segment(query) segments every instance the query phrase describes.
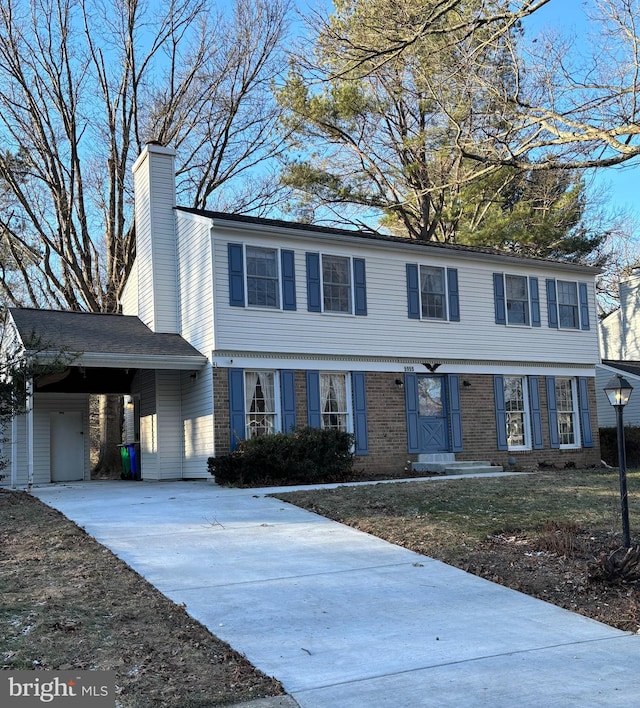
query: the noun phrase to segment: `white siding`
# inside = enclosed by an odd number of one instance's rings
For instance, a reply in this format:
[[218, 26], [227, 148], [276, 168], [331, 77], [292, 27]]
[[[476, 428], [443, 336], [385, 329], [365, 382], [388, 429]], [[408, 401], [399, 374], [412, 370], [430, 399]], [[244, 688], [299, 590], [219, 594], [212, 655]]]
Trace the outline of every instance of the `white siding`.
[[81, 412], [84, 435], [84, 476], [86, 480], [90, 480], [90, 437], [88, 433], [89, 429], [89, 396], [85, 394], [47, 394], [42, 393], [34, 395], [33, 419], [34, 423], [33, 446], [33, 458], [34, 462], [33, 479], [34, 485], [51, 483], [51, 470], [50, 459], [51, 443], [50, 436], [51, 414], [59, 412]]
[[[544, 262], [534, 268], [519, 261], [490, 263], [482, 258], [461, 257], [454, 251], [441, 251], [437, 259], [409, 249], [365, 243], [355, 253], [352, 244], [324, 242], [319, 238], [281, 241], [258, 241], [255, 234], [234, 235], [223, 237], [221, 233], [215, 240], [215, 345], [217, 350], [357, 356], [399, 357], [417, 360], [547, 362], [594, 365], [599, 359], [595, 293], [592, 275], [546, 268]], [[280, 246], [295, 250], [297, 303], [297, 312], [288, 312], [229, 306], [227, 258], [228, 241]], [[364, 317], [307, 312], [305, 257], [307, 251], [365, 258], [368, 314]], [[409, 319], [407, 314], [406, 263], [432, 264], [458, 268], [461, 322], [443, 322]], [[493, 281], [493, 272], [504, 272], [538, 277], [539, 282], [542, 327], [529, 327], [510, 327], [495, 324]], [[567, 331], [547, 327], [545, 277], [561, 278], [589, 283], [590, 331]]]
[[182, 405], [183, 446], [183, 467], [182, 474], [183, 478], [210, 478], [207, 468], [207, 458], [214, 455], [213, 422], [213, 379], [211, 365], [195, 373], [191, 372], [182, 372], [181, 379]]
[[177, 263], [179, 279], [180, 335], [207, 357], [214, 347], [213, 336], [213, 283], [210, 220], [178, 212], [177, 217]]
[[133, 264], [128, 278], [124, 288], [123, 287], [122, 295], [120, 300], [123, 314], [137, 316], [138, 314], [138, 260], [136, 259]]
[[157, 460], [158, 480], [178, 479], [182, 478], [182, 450], [180, 388], [180, 372], [172, 371], [156, 371], [157, 429]]
[[27, 430], [27, 419], [26, 415], [19, 415], [12, 420], [11, 429], [11, 482], [12, 486], [21, 487], [27, 486], [28, 482]]
[[140, 431], [141, 475], [142, 479], [158, 479], [157, 430], [157, 422], [155, 392], [155, 371], [143, 371], [138, 374], [134, 382], [133, 391], [140, 396]]
[[136, 242], [138, 265], [138, 298], [139, 316], [153, 331], [174, 333], [178, 331], [178, 322], [175, 228], [175, 172], [173, 151], [153, 145], [148, 145], [134, 166], [135, 196]]
[[640, 426], [640, 377], [603, 366], [596, 366], [596, 397], [598, 416], [598, 423], [599, 427], [617, 427], [615, 407], [611, 406], [603, 390], [613, 376], [620, 372], [627, 379], [634, 389], [632, 393], [628, 404], [624, 407], [623, 418], [625, 426]]

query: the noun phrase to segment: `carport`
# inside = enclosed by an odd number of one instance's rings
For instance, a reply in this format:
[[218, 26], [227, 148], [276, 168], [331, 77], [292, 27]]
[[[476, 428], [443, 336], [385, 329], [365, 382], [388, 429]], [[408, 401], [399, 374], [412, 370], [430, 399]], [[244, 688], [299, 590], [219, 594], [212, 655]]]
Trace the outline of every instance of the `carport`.
[[[91, 394], [127, 394], [136, 400], [137, 427], [140, 431], [141, 475], [143, 479], [167, 478], [159, 469], [159, 459], [177, 460], [176, 478], [180, 478], [181, 440], [181, 391], [184, 381], [193, 380], [206, 365], [208, 359], [177, 334], [152, 332], [138, 317], [110, 314], [12, 308], [6, 326], [13, 330], [5, 340], [11, 341], [26, 355], [35, 355], [42, 359], [63, 359], [67, 363], [58, 371], [36, 378], [32, 383], [32, 393], [26, 413], [14, 417], [8, 430], [11, 486], [22, 487], [53, 482], [90, 479], [89, 400]], [[175, 436], [158, 434], [163, 429], [176, 431]]]

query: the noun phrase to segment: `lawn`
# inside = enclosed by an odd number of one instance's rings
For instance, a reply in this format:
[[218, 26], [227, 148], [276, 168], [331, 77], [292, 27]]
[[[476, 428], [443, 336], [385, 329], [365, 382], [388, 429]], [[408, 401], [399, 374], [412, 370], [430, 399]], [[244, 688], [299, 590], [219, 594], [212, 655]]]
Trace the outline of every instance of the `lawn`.
[[[604, 562], [623, 544], [618, 470], [568, 470], [502, 477], [448, 480], [440, 477], [424, 481], [284, 493], [279, 498], [426, 555], [622, 629], [637, 632], [640, 628], [640, 582], [633, 568], [624, 580], [604, 578]], [[628, 474], [630, 520], [633, 546], [640, 544], [640, 472]]]

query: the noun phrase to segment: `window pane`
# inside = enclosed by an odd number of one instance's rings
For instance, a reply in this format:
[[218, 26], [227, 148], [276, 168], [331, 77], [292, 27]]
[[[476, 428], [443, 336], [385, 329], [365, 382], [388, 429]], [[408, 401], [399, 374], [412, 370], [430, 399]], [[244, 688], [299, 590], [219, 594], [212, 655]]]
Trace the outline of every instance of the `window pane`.
[[578, 303], [577, 286], [576, 282], [557, 281], [558, 304], [559, 320], [560, 327], [579, 329], [579, 312]]
[[322, 255], [322, 262], [323, 292], [325, 311], [351, 313], [351, 307], [350, 259], [346, 257], [330, 256]]
[[339, 373], [320, 373], [320, 380], [321, 410], [321, 418], [322, 428], [329, 428], [347, 431], [347, 414], [346, 375]]
[[560, 445], [576, 445], [576, 416], [572, 380], [568, 378], [556, 378], [555, 386], [556, 394], [556, 402], [558, 421], [558, 428]]
[[418, 381], [418, 391], [419, 415], [427, 417], [441, 417], [443, 414], [443, 406], [442, 377], [419, 376]]
[[526, 447], [528, 444], [528, 414], [527, 405], [525, 397], [525, 379], [521, 377], [504, 377], [503, 383], [506, 417], [506, 421], [507, 443], [509, 448], [518, 447]]
[[513, 276], [507, 275], [505, 278], [505, 287], [507, 308], [508, 324], [529, 324], [529, 308], [527, 278], [523, 276]]
[[422, 316], [426, 318], [442, 319], [446, 319], [446, 293], [444, 268], [434, 267], [420, 266], [421, 288]]
[[249, 438], [276, 432], [275, 372], [255, 371], [245, 371], [246, 436]]
[[279, 287], [277, 257], [277, 250], [253, 247], [246, 247], [247, 286], [247, 299], [249, 305], [264, 307], [279, 307]]

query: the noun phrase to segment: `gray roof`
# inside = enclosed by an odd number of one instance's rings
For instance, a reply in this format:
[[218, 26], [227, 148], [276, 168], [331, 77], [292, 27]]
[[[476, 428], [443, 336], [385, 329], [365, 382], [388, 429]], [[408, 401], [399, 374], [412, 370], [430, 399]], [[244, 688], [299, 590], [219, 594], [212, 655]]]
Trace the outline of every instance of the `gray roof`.
[[609, 367], [617, 369], [623, 372], [628, 373], [640, 377], [640, 362], [633, 361], [617, 360], [603, 360], [602, 364]]
[[132, 366], [137, 365], [141, 368], [190, 368], [202, 366], [207, 359], [178, 334], [156, 333], [147, 327], [138, 317], [112, 314], [20, 308], [11, 308], [10, 313], [22, 342], [28, 348], [34, 337], [38, 339], [38, 348], [48, 351], [63, 351], [79, 355], [78, 362], [88, 365], [101, 359], [104, 366], [107, 361], [113, 365]]

